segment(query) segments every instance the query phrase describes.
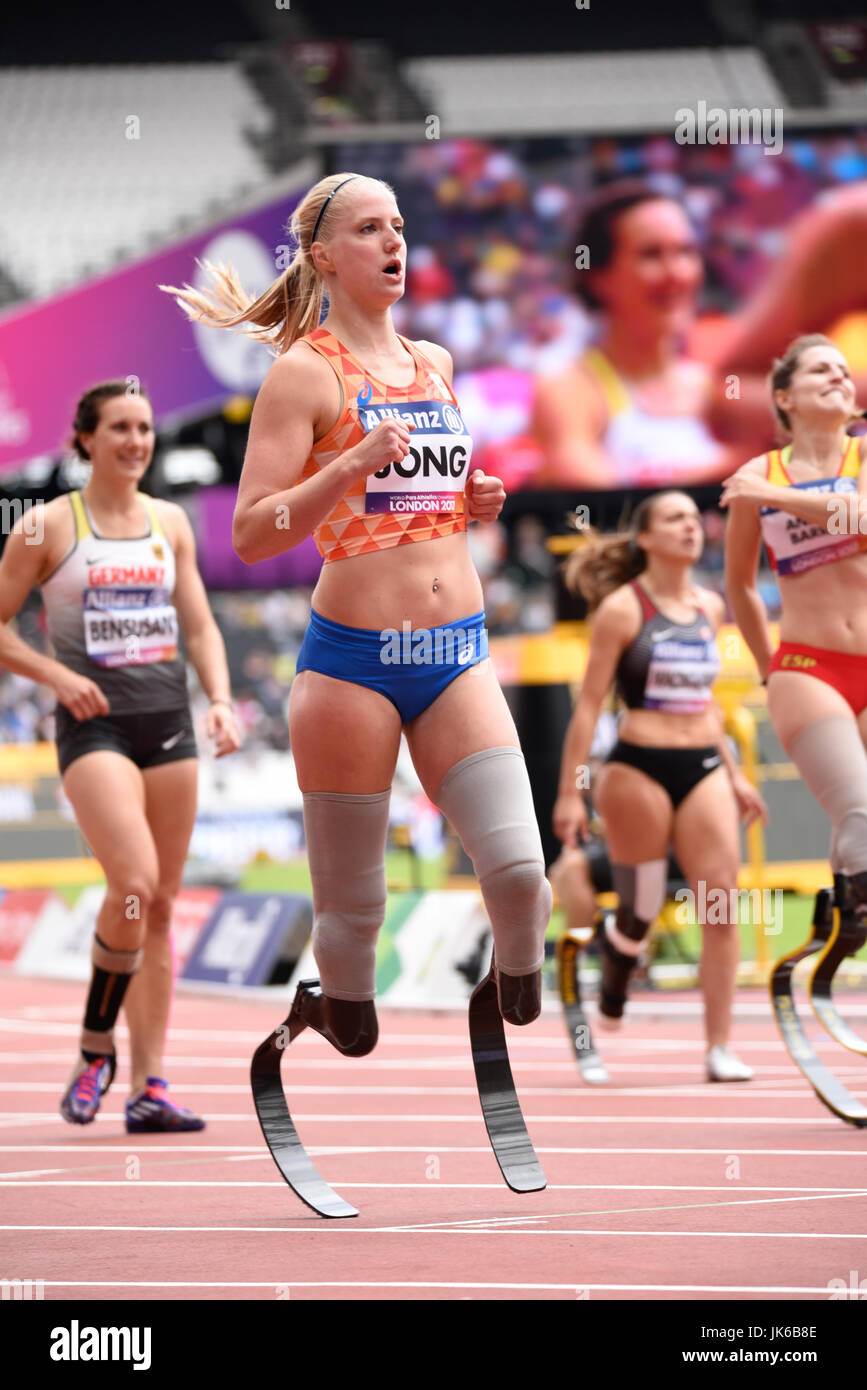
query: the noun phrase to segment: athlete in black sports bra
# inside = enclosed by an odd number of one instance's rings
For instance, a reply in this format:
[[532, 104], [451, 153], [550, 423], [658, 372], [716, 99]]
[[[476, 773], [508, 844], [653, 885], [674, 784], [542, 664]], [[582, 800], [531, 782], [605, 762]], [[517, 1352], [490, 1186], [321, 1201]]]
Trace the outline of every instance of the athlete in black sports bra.
[[[616, 922], [608, 923], [602, 942], [603, 966], [600, 1021], [620, 1025], [629, 976], [665, 896], [670, 845], [698, 902], [720, 902], [712, 890], [724, 890], [726, 904], [733, 901], [739, 862], [738, 811], [749, 820], [766, 816], [765, 803], [734, 763], [710, 689], [720, 667], [713, 635], [725, 611], [722, 597], [693, 583], [692, 567], [700, 557], [704, 539], [697, 507], [687, 494], [669, 491], [649, 497], [639, 505], [631, 533], [594, 540], [567, 561], [566, 584], [585, 596], [595, 619], [587, 668], [565, 743], [553, 827], [564, 846], [575, 847], [586, 829], [586, 808], [576, 784], [576, 770], [584, 768], [599, 711], [613, 684], [626, 708], [615, 743], [593, 787], [594, 804], [604, 822], [619, 905]], [[728, 1048], [739, 947], [738, 922], [716, 914], [704, 924], [701, 980], [705, 1004], [708, 1080], [746, 1080], [752, 1073]]]

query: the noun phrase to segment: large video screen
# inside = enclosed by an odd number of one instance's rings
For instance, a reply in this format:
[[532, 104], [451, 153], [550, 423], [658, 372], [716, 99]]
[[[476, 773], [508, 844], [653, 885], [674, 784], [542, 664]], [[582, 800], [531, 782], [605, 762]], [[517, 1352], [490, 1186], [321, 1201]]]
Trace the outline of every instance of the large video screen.
[[772, 143], [679, 143], [676, 135], [507, 141], [433, 140], [410, 144], [336, 146], [332, 166], [384, 178], [395, 189], [406, 224], [408, 252], [407, 292], [393, 314], [399, 333], [445, 345], [454, 356], [456, 393], [474, 441], [473, 463], [502, 477], [508, 489], [599, 490], [716, 483], [749, 458], [779, 442], [765, 381], [773, 359], [802, 331], [828, 332], [848, 356], [854, 373], [867, 377], [867, 131], [839, 130], [809, 133], [779, 130]]

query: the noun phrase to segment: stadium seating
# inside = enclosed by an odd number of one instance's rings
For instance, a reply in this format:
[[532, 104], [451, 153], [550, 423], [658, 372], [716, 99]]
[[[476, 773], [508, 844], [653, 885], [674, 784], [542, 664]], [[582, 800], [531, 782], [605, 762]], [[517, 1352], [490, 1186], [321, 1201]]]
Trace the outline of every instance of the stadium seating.
[[[552, 54], [532, 56], [429, 58], [411, 60], [403, 66], [408, 81], [429, 98], [428, 112], [439, 116], [443, 135], [466, 134], [551, 133], [648, 128], [656, 123], [671, 129], [677, 109], [705, 102], [708, 108], [773, 107], [785, 105], [782, 93], [759, 52], [749, 48], [717, 48], [636, 53]], [[504, 104], [503, 92], [512, 92], [513, 100]]]
[[44, 297], [173, 237], [181, 228], [218, 212], [269, 178], [269, 171], [253, 140], [264, 135], [273, 118], [238, 63], [0, 69], [0, 125], [5, 137], [0, 147], [0, 261], [11, 280], [33, 297]]

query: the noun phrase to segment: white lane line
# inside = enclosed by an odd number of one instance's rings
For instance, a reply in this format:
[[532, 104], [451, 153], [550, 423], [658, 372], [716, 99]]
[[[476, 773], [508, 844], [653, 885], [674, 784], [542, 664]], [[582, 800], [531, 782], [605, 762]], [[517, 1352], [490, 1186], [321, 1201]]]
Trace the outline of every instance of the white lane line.
[[[439, 1073], [458, 1072], [466, 1074], [471, 1066], [471, 1058], [468, 1052], [455, 1058], [357, 1059], [364, 1071], [433, 1071]], [[606, 1055], [606, 1064], [613, 1074], [622, 1073], [657, 1076], [661, 1074], [694, 1075], [699, 1066], [695, 1060], [681, 1064], [657, 1064], [632, 1062], [627, 1059], [613, 1059]], [[220, 1070], [227, 1069], [249, 1071], [250, 1059], [246, 1057], [194, 1057], [168, 1056], [164, 1062], [170, 1075], [183, 1068]], [[69, 1069], [68, 1059], [59, 1057], [56, 1051], [47, 1054], [18, 1052], [0, 1054], [0, 1066], [13, 1065], [19, 1070], [35, 1061], [55, 1066], [59, 1074], [58, 1084], [65, 1080]], [[575, 1061], [553, 1059], [547, 1060], [517, 1059], [514, 1069], [519, 1073], [560, 1073], [579, 1078]], [[803, 1086], [802, 1078], [792, 1065], [775, 1065], [750, 1059], [749, 1049], [739, 1048], [739, 1054], [761, 1069], [761, 1083], [770, 1079]], [[345, 1062], [338, 1058], [306, 1058], [302, 1059], [304, 1073], [335, 1070], [345, 1072]], [[842, 1078], [863, 1076], [863, 1068], [844, 1064], [835, 1067], [835, 1073]], [[118, 1067], [116, 1083], [127, 1080], [130, 1072], [122, 1059]]]
[[[270, 1014], [256, 1030], [172, 1027], [170, 1036], [173, 1041], [196, 1041], [211, 1045], [230, 1042], [257, 1045], [273, 1025], [273, 1018]], [[80, 1022], [0, 1017], [0, 1032], [17, 1033], [38, 1036], [50, 1035], [76, 1037], [80, 1032]], [[459, 1033], [388, 1033], [382, 1036], [382, 1044], [389, 1046], [467, 1048], [466, 1036]], [[644, 1007], [634, 1018], [638, 1022], [642, 1015], [659, 1015], [668, 1023], [673, 1015], [688, 1019], [703, 1017], [704, 1004], [667, 1001], [651, 1008]], [[705, 1051], [705, 1045], [700, 1039], [648, 1038], [633, 1038], [625, 1044], [645, 1051], [649, 1045], [656, 1049]], [[561, 1032], [552, 1028], [535, 1035], [525, 1035], [515, 1040], [519, 1050], [564, 1046]], [[762, 1001], [751, 1006], [742, 1003], [735, 1007], [735, 1017], [759, 1019], [773, 1025], [769, 1006]], [[738, 1039], [738, 1046], [755, 1046], [783, 1051], [783, 1042], [764, 1039], [756, 1042]], [[867, 1018], [867, 1000], [856, 1006], [850, 1000], [846, 1006], [846, 1018]], [[294, 1046], [314, 1046], [314, 1038], [301, 1035]], [[115, 1037], [128, 1037], [128, 1030], [119, 1024]], [[625, 1043], [618, 1039], [612, 1049], [619, 1051]]]
[[[537, 1147], [537, 1153], [573, 1155], [646, 1155], [679, 1156], [706, 1155], [732, 1157], [730, 1148], [616, 1147]], [[168, 1144], [145, 1144], [140, 1153], [242, 1153], [248, 1157], [271, 1158], [263, 1144], [247, 1145], [214, 1145], [178, 1142]], [[51, 1153], [80, 1152], [85, 1153], [130, 1152], [131, 1144], [88, 1144], [83, 1142], [66, 1144], [0, 1144], [0, 1153]], [[430, 1154], [430, 1145], [309, 1145], [308, 1152], [317, 1156], [417, 1153]], [[863, 1148], [843, 1149], [750, 1148], [738, 1146], [737, 1156], [842, 1157], [864, 1160]], [[450, 1153], [461, 1154], [490, 1153], [489, 1145], [436, 1145], [437, 1154]], [[130, 1136], [130, 1140], [145, 1140], [151, 1136]]]
[[[694, 1184], [548, 1183], [548, 1191], [659, 1192], [726, 1192], [795, 1193], [852, 1195], [852, 1187], [769, 1185], [746, 1185], [738, 1182], [734, 1190], [732, 1184]], [[249, 1185], [281, 1186], [277, 1181], [251, 1183], [232, 1180], [205, 1180], [107, 1179], [102, 1184], [97, 1180], [70, 1179], [53, 1183], [7, 1182], [6, 1179], [23, 1179], [48, 1174], [76, 1172], [74, 1168], [60, 1169], [28, 1170], [0, 1173], [0, 1186], [83, 1186], [94, 1185], [117, 1186], [170, 1186], [181, 1187]], [[341, 1178], [338, 1185], [342, 1188], [421, 1190], [443, 1189], [452, 1190], [502, 1190], [502, 1182], [446, 1182], [439, 1179], [421, 1182], [393, 1181], [356, 1181]]]
[[[329, 1095], [478, 1097], [476, 1086], [366, 1085], [355, 1083], [351, 1085], [297, 1084], [293, 1081], [288, 1089], [292, 1095]], [[710, 1101], [732, 1100], [732, 1093], [719, 1086], [706, 1084], [701, 1085], [629, 1087], [606, 1086], [605, 1098], [618, 1097], [698, 1099]], [[550, 1087], [521, 1085], [521, 1096], [556, 1097], [591, 1102], [599, 1100], [599, 1091], [582, 1086], [576, 1074], [575, 1086]], [[738, 1092], [738, 1099], [787, 1100], [794, 1098], [813, 1098], [813, 1092], [796, 1076], [793, 1080], [800, 1090], [788, 1089], [759, 1090], [748, 1084]], [[222, 1095], [250, 1095], [250, 1083], [191, 1083], [178, 1081], [174, 1089], [191, 1094]], [[0, 1082], [0, 1093], [56, 1093], [60, 1087], [53, 1082], [33, 1081]], [[852, 1096], [867, 1098], [867, 1091], [852, 1090]]]
[[[713, 1293], [720, 1295], [736, 1293], [753, 1294], [818, 1294], [828, 1298], [828, 1285], [722, 1285], [700, 1284], [586, 1284], [575, 1281], [571, 1283], [529, 1283], [432, 1281], [301, 1281], [292, 1279], [287, 1284], [293, 1289], [334, 1289], [343, 1288], [366, 1289], [488, 1289], [524, 1291], [564, 1291], [573, 1295], [577, 1289], [604, 1292]], [[173, 1289], [177, 1288], [220, 1289], [252, 1288], [275, 1290], [279, 1281], [175, 1281], [165, 1280], [143, 1281], [71, 1281], [45, 1280], [40, 1282], [47, 1288], [134, 1288]]]
[[[834, 1128], [839, 1130], [840, 1120], [812, 1114], [808, 1116], [686, 1116], [586, 1115], [524, 1115], [528, 1125], [588, 1125], [592, 1124], [635, 1125], [688, 1125], [694, 1127], [709, 1125], [724, 1125], [735, 1127], [760, 1125], [777, 1126], [783, 1125]], [[312, 1112], [293, 1115], [295, 1123], [320, 1123], [361, 1125], [446, 1124], [481, 1124], [480, 1116], [473, 1114], [468, 1115], [399, 1113], [390, 1115], [361, 1112], [337, 1114]], [[22, 1112], [0, 1113], [0, 1127], [24, 1127], [30, 1124], [66, 1124], [58, 1112]], [[249, 1112], [205, 1112], [205, 1119], [211, 1124], [224, 1123], [256, 1122], [252, 1106]], [[100, 1111], [105, 1121], [122, 1123], [125, 1115], [119, 1111]], [[805, 1096], [795, 1096], [791, 1099], [815, 1099], [812, 1092], [805, 1092]], [[134, 1136], [130, 1139], [140, 1139], [145, 1136]]]
[[704, 1202], [664, 1205], [658, 1204], [633, 1208], [612, 1208], [554, 1213], [541, 1213], [533, 1215], [474, 1218], [465, 1220], [416, 1223], [402, 1223], [389, 1228], [395, 1231], [413, 1231], [437, 1234], [441, 1229], [451, 1231], [462, 1229], [470, 1231], [496, 1229], [515, 1233], [536, 1223], [562, 1219], [583, 1219], [595, 1215], [630, 1214], [647, 1213], [653, 1215], [663, 1212], [688, 1211], [704, 1208], [720, 1209], [751, 1205], [773, 1205], [835, 1200], [867, 1196], [867, 1190], [854, 1191], [810, 1196], [740, 1199], [718, 1202]]
[[7, 1171], [0, 1171], [0, 1179], [10, 1179], [25, 1178], [75, 1171], [74, 1168], [66, 1167], [68, 1168], [51, 1168], [31, 1170]]
[[[193, 1233], [246, 1233], [283, 1235], [316, 1231], [374, 1234], [414, 1234], [417, 1228], [340, 1226], [330, 1223], [321, 1227], [310, 1224], [303, 1226], [215, 1226], [71, 1225], [0, 1225], [0, 1231], [52, 1232], [63, 1231], [172, 1234]], [[553, 1230], [498, 1230], [485, 1227], [470, 1229], [453, 1227], [431, 1232], [437, 1234], [576, 1235], [614, 1237], [657, 1237], [763, 1239], [867, 1240], [867, 1236], [848, 1233], [795, 1232], [635, 1230], [594, 1228]]]
[[[867, 1197], [867, 1190], [824, 1192], [807, 1196], [767, 1197], [716, 1202], [678, 1204], [673, 1206], [657, 1205], [635, 1208], [614, 1208], [576, 1212], [543, 1214], [533, 1217], [497, 1218], [498, 1224], [520, 1225], [530, 1222], [574, 1217], [585, 1218], [591, 1215], [627, 1214], [645, 1211], [653, 1212], [690, 1209], [707, 1206], [717, 1208], [751, 1205], [785, 1204]], [[228, 1188], [234, 1186], [245, 1188], [285, 1187], [280, 1180], [158, 1180], [148, 1179], [126, 1180], [82, 1180], [50, 1179], [41, 1181], [15, 1180], [8, 1182], [0, 1180], [0, 1188], [123, 1188], [127, 1189], [156, 1188]], [[465, 1222], [404, 1223], [388, 1228], [396, 1232], [426, 1230], [433, 1234], [440, 1228], [452, 1230], [456, 1227], [490, 1226], [494, 1218], [488, 1217]], [[336, 1191], [382, 1187], [389, 1189], [405, 1185], [343, 1182], [339, 1180], [333, 1184]], [[498, 1191], [502, 1185], [494, 1184]]]

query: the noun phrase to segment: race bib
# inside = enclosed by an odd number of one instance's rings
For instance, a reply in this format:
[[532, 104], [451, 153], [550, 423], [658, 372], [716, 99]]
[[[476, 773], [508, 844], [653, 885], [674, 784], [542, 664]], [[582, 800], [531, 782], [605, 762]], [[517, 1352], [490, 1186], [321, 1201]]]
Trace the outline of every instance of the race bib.
[[[764, 533], [775, 555], [778, 575], [798, 574], [818, 566], [848, 557], [864, 549], [867, 542], [859, 527], [857, 508], [858, 481], [848, 476], [791, 486], [812, 493], [835, 494], [839, 499], [837, 516], [832, 515], [827, 529], [771, 507], [760, 507]], [[849, 499], [856, 504], [853, 517]]]
[[702, 712], [711, 700], [711, 687], [719, 671], [719, 659], [715, 645], [704, 641], [697, 642], [674, 640], [659, 642], [653, 646], [645, 687], [644, 708], [667, 709], [672, 712]]
[[100, 588], [84, 590], [84, 630], [87, 655], [97, 665], [108, 668], [170, 661], [176, 658], [178, 650], [178, 623], [176, 610], [168, 601], [165, 591], [150, 589], [119, 589]]
[[391, 462], [366, 479], [365, 514], [443, 513], [464, 511], [463, 497], [472, 451], [472, 442], [459, 410], [450, 402], [426, 400], [395, 405], [358, 403], [359, 419], [367, 435], [383, 420], [394, 418], [414, 422], [409, 452], [403, 460]]

